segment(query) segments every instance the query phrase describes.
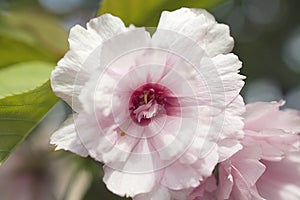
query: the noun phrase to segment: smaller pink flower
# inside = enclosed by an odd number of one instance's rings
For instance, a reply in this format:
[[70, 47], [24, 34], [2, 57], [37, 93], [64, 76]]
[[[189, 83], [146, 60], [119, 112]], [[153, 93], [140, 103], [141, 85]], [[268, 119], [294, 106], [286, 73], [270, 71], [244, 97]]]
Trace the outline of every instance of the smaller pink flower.
[[282, 111], [278, 108], [283, 105], [284, 101], [278, 102], [265, 103], [261, 102], [246, 105], [245, 124], [245, 137], [242, 141], [243, 149], [235, 154], [230, 158], [219, 164], [219, 183], [217, 193], [218, 199], [243, 199], [247, 200], [260, 199], [283, 199], [296, 200], [300, 199], [300, 160], [299, 143], [300, 121], [300, 112], [289, 110]]

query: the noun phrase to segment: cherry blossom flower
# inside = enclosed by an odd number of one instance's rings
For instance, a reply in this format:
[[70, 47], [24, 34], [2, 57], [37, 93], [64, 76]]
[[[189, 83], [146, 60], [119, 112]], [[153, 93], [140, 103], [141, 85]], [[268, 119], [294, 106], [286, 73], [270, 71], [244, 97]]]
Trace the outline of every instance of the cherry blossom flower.
[[299, 146], [300, 142], [299, 138], [300, 124], [300, 113], [293, 110], [288, 110], [282, 111], [278, 108], [283, 105], [284, 101], [267, 103], [259, 102], [250, 104], [246, 106], [245, 124], [245, 137], [242, 142], [243, 149], [219, 165], [219, 174], [218, 199], [289, 199], [294, 200], [299, 199], [300, 184], [299, 180], [300, 176], [300, 150]]
[[121, 196], [129, 196], [135, 199], [184, 199], [189, 194], [179, 191], [197, 187], [206, 177], [210, 176], [216, 164], [228, 158], [242, 148], [239, 140], [243, 137], [243, 124], [241, 116], [244, 111], [244, 103], [239, 93], [244, 83], [243, 76], [238, 74], [241, 64], [236, 55], [230, 53], [233, 47], [233, 40], [226, 25], [217, 23], [212, 15], [205, 10], [184, 8], [171, 12], [163, 12], [156, 31], [152, 36], [144, 28], [126, 27], [120, 19], [109, 14], [103, 15], [88, 22], [86, 28], [77, 25], [71, 29], [69, 39], [70, 49], [60, 61], [51, 76], [51, 84], [54, 92], [71, 106], [75, 112], [51, 138], [51, 143], [57, 145], [56, 149], [62, 149], [71, 151], [82, 156], [91, 156], [96, 160], [104, 163], [104, 180], [109, 190]]

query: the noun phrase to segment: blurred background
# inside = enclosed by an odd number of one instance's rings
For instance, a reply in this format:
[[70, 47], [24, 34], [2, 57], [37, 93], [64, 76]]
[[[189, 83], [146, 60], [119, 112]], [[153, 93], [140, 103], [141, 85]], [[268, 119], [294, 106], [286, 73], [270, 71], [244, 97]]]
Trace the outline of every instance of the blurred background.
[[[161, 10], [172, 10], [183, 6], [192, 7], [203, 7], [209, 9], [215, 16], [218, 21], [228, 24], [235, 41], [234, 53], [238, 55], [243, 62], [243, 67], [241, 73], [247, 76], [246, 84], [242, 92], [245, 102], [283, 100], [287, 101], [285, 108], [300, 109], [300, 23], [300, 0], [208, 0], [201, 3], [185, 3], [177, 0], [171, 1], [163, 0], [164, 4], [155, 7], [153, 3], [144, 3], [144, 10], [140, 10], [141, 1], [131, 0], [128, 8], [122, 8], [125, 4], [117, 0], [107, 0], [105, 6], [100, 0], [0, 0], [0, 93], [0, 98], [4, 97], [9, 87], [24, 79], [25, 75], [28, 71], [35, 72], [42, 67], [46, 67], [35, 76], [44, 78], [35, 82], [45, 81], [57, 62], [68, 49], [67, 39], [69, 28], [76, 24], [80, 24], [84, 26], [87, 21], [99, 13], [110, 11], [114, 14], [122, 16], [127, 24], [132, 23], [141, 26], [155, 26]], [[0, 200], [95, 200], [103, 199], [107, 200], [122, 199], [110, 193], [102, 182], [101, 178], [102, 174], [101, 165], [88, 158], [80, 158], [73, 154], [63, 151], [53, 152], [54, 147], [49, 145], [49, 138], [51, 134], [72, 111], [64, 102], [59, 102], [49, 111], [47, 115], [28, 137], [0, 167]], [[11, 68], [8, 66], [17, 66], [23, 69], [17, 78], [14, 71], [5, 71]], [[26, 80], [29, 88], [37, 82], [31, 83], [30, 74]], [[14, 76], [7, 76], [13, 72]], [[148, 16], [141, 17], [143, 13]], [[5, 76], [1, 75], [4, 70]], [[12, 92], [18, 93], [18, 90]]]

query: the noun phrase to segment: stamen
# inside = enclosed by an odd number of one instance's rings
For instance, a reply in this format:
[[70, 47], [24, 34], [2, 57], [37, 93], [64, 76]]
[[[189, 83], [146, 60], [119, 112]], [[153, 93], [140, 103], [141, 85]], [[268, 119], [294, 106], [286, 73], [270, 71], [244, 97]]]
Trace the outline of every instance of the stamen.
[[134, 122], [142, 126], [148, 125], [151, 121], [151, 119], [157, 116], [161, 113], [169, 114], [174, 113], [172, 107], [178, 107], [180, 103], [172, 104], [169, 103], [170, 98], [173, 99], [175, 98], [172, 92], [167, 88], [161, 85], [157, 84], [150, 83], [142, 86], [136, 89], [131, 96], [129, 104], [129, 109], [130, 115]]
[[125, 136], [126, 136], [126, 134], [123, 130], [120, 134], [122, 137]]
[[144, 101], [146, 105], [148, 102], [147, 100], [149, 99], [147, 99], [149, 92], [150, 91], [144, 91]]

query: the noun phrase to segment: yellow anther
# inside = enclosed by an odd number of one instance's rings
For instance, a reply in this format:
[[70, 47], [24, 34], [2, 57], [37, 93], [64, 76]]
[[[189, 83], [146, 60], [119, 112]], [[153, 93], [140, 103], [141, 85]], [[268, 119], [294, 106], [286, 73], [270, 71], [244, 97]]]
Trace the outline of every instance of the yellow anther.
[[127, 135], [126, 134], [123, 130], [120, 135], [123, 136]]
[[145, 91], [144, 94], [144, 101], [146, 105], [148, 102], [148, 96], [149, 92], [147, 91]]

